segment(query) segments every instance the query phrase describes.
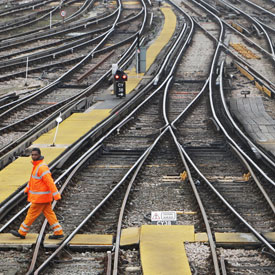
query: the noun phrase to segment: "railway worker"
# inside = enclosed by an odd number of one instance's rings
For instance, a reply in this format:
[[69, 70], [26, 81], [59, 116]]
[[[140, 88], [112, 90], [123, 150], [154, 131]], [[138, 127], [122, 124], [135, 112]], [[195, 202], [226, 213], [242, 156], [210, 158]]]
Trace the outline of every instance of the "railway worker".
[[41, 213], [42, 212], [47, 219], [53, 230], [55, 233], [48, 238], [53, 239], [59, 239], [64, 237], [62, 228], [57, 219], [52, 207], [51, 203], [53, 199], [58, 200], [62, 198], [56, 187], [47, 164], [46, 164], [39, 148], [33, 148], [31, 152], [32, 161], [33, 167], [30, 180], [24, 191], [28, 196], [28, 200], [31, 204], [26, 217], [24, 221], [21, 225], [18, 231], [12, 229], [9, 233], [24, 240], [32, 224]]

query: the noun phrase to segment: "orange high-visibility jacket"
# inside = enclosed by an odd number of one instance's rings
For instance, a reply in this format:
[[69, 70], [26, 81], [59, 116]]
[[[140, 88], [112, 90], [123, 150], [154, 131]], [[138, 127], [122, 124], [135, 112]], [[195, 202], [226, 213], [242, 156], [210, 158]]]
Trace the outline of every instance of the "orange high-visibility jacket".
[[23, 192], [28, 193], [28, 201], [34, 203], [44, 203], [51, 202], [53, 199], [58, 200], [61, 198], [60, 194], [58, 191], [52, 178], [51, 173], [47, 165], [44, 161], [42, 156], [42, 158], [41, 159], [36, 161], [32, 161], [33, 167], [31, 175], [31, 177], [27, 186]]

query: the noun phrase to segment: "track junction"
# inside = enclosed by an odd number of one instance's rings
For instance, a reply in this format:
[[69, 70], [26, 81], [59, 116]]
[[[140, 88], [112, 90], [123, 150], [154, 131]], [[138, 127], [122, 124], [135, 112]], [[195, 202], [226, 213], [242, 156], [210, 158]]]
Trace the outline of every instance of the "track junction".
[[[24, 5], [12, 1], [9, 8], [3, 1], [0, 16], [0, 54], [1, 86], [5, 92], [0, 99], [1, 136], [0, 207], [0, 272], [5, 274], [9, 271], [20, 274], [156, 274], [161, 271], [168, 274], [273, 274], [275, 267], [274, 199], [275, 195], [274, 154], [275, 134], [274, 91], [274, 14], [270, 10], [270, 1], [225, 1], [143, 2], [119, 1], [115, 2], [73, 1], [25, 1]], [[62, 195], [62, 201], [52, 203], [66, 234], [64, 240], [55, 242], [48, 239], [49, 229], [42, 217], [32, 226], [30, 235], [24, 240], [17, 241], [7, 232], [19, 226], [28, 207], [22, 191], [28, 179], [29, 155], [31, 147], [40, 147], [53, 173], [57, 187]], [[122, 99], [116, 98], [113, 92], [111, 64], [116, 63], [128, 73], [126, 97]], [[178, 214], [177, 225], [151, 225], [151, 211], [174, 211]], [[147, 48], [146, 73], [136, 73], [136, 55], [140, 45]], [[57, 116], [63, 119], [55, 139]], [[61, 10], [68, 10], [65, 20], [58, 17]]]

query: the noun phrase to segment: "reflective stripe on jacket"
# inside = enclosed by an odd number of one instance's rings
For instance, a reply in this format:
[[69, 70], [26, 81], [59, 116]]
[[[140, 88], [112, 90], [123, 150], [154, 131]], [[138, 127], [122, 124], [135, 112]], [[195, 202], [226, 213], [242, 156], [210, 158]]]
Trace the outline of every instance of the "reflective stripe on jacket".
[[54, 199], [57, 200], [61, 198], [61, 197], [58, 191], [52, 178], [51, 173], [47, 165], [44, 161], [42, 157], [41, 159], [36, 161], [32, 161], [33, 165], [33, 167], [30, 180], [24, 192], [29, 194], [28, 195], [28, 201], [34, 203], [45, 203], [50, 202]]

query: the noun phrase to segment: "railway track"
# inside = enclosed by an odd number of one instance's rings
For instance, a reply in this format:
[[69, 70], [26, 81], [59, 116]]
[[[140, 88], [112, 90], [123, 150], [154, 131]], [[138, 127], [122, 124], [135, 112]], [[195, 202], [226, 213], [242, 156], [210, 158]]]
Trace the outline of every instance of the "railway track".
[[[71, 0], [73, 1], [66, 1], [49, 3], [52, 1], [44, 2], [40, 3], [40, 5], [35, 5], [31, 6], [31, 13], [28, 15], [19, 17], [21, 16], [18, 15], [22, 13], [21, 9], [14, 9], [7, 15], [13, 15], [17, 12], [18, 18], [14, 19], [5, 22], [6, 27], [0, 30], [0, 36], [2, 33], [2, 38], [6, 38], [6, 33], [9, 32], [11, 37], [13, 35], [19, 36], [24, 35], [51, 28], [56, 26], [61, 25], [66, 21], [74, 20], [81, 16], [90, 9], [94, 2], [95, 1], [83, 1], [79, 3], [79, 1]], [[60, 12], [62, 8], [66, 8], [67, 13], [66, 16], [66, 20], [60, 16]], [[41, 29], [41, 25], [43, 26]]]
[[[186, 249], [193, 273], [206, 274], [220, 274], [220, 270], [225, 268], [227, 272], [244, 274], [248, 272], [272, 274], [275, 262], [262, 250], [253, 249], [249, 251], [221, 248], [217, 248], [213, 238], [215, 232], [243, 232], [252, 231], [265, 246], [272, 251], [272, 247], [260, 234], [274, 229], [274, 214], [264, 195], [258, 189], [257, 178], [253, 177], [247, 181], [241, 178], [244, 172], [251, 169], [238, 150], [230, 146], [230, 139], [218, 130], [222, 101], [213, 101], [213, 92], [217, 92], [214, 84], [217, 74], [218, 56], [222, 47], [220, 43], [213, 50], [199, 56], [200, 66], [191, 59], [200, 50], [202, 38], [209, 48], [212, 44], [211, 40], [205, 36], [205, 29], [211, 31], [211, 36], [222, 43], [223, 28], [215, 23], [202, 23], [194, 35], [190, 24], [191, 20], [188, 25], [192, 32], [181, 41], [184, 46], [176, 47], [180, 52], [173, 53], [174, 63], [163, 65], [170, 73], [153, 91], [154, 95], [147, 96], [146, 103], [130, 114], [106, 135], [104, 139], [96, 143], [83, 155], [80, 164], [74, 164], [74, 170], [68, 178], [57, 179], [58, 185], [64, 188], [63, 199], [56, 209], [58, 216], [63, 218], [62, 225], [68, 235], [65, 240], [53, 253], [38, 251], [46, 226], [45, 221], [42, 227], [29, 272], [37, 268], [35, 274], [41, 272], [51, 260], [51, 271], [43, 270], [44, 274], [51, 272], [65, 274], [69, 272], [82, 272], [87, 268], [97, 272], [107, 272], [110, 260], [109, 254], [96, 252], [77, 253], [64, 248], [76, 233], [111, 233], [116, 236], [113, 274], [126, 274], [131, 270], [141, 275], [141, 267], [138, 251], [119, 247], [121, 228], [151, 223], [148, 219], [150, 211], [162, 209], [165, 201], [167, 209], [182, 210], [183, 215], [179, 217], [179, 224], [196, 224], [196, 231], [207, 231], [209, 244], [187, 244]], [[25, 271], [30, 262], [30, 251], [23, 251], [27, 260], [20, 267]], [[184, 10], [193, 16], [198, 8], [192, 5]], [[185, 55], [178, 67], [176, 76], [172, 77], [180, 56], [184, 51]], [[257, 176], [266, 188], [269, 184], [257, 170]], [[21, 253], [11, 252], [8, 257], [19, 258]], [[36, 232], [40, 230], [41, 222], [31, 228]], [[4, 229], [17, 225], [21, 222], [16, 220]], [[179, 177], [186, 170], [188, 178]], [[189, 48], [184, 48], [190, 40], [193, 35]], [[72, 221], [72, 213], [79, 213]], [[242, 215], [242, 220], [236, 215], [236, 211]], [[247, 201], [243, 202], [243, 195], [247, 196]], [[85, 207], [80, 207], [78, 201], [82, 202]], [[222, 196], [227, 200], [227, 204], [222, 201]], [[233, 259], [241, 254], [243, 258]], [[209, 264], [207, 260], [209, 256], [212, 260]], [[205, 253], [201, 260], [201, 251]], [[8, 217], [1, 224], [7, 223]], [[218, 117], [214, 115], [219, 110]], [[148, 86], [152, 88], [152, 81]], [[253, 226], [248, 226], [245, 221]]]
[[[23, 141], [21, 137], [35, 130], [37, 131], [37, 125], [40, 125], [51, 116], [56, 116], [58, 112], [60, 113], [65, 111], [64, 105], [70, 107], [72, 103], [81, 98], [90, 96], [94, 89], [91, 89], [89, 83], [97, 83], [96, 89], [98, 86], [97, 80], [99, 75], [102, 80], [106, 80], [106, 76], [110, 74], [109, 68], [110, 64], [118, 62], [115, 56], [109, 52], [115, 47], [112, 46], [107, 49], [109, 53], [105, 54], [106, 49], [101, 50], [103, 54], [93, 58], [94, 64], [91, 65], [87, 64], [89, 57], [93, 57], [96, 50], [109, 34], [108, 32], [85, 58], [79, 58], [83, 60], [76, 67], [68, 71], [65, 71], [66, 67], [62, 69], [64, 74], [56, 80], [55, 80], [39, 92], [23, 102], [19, 100], [18, 105], [8, 109], [1, 114], [2, 120], [2, 126], [0, 131], [9, 133], [2, 135], [2, 156], [9, 150], [12, 148], [10, 142], [15, 139]], [[82, 84], [78, 84], [80, 77], [83, 77], [84, 72], [88, 71], [98, 63], [100, 66], [100, 62], [104, 63], [94, 71], [93, 76], [85, 79], [86, 84], [83, 86], [88, 88], [82, 90], [82, 92], [78, 91]], [[123, 56], [123, 51], [126, 52], [129, 44], [124, 45], [123, 40], [124, 42], [123, 34], [118, 36], [111, 41], [120, 48], [121, 54]], [[99, 94], [108, 88], [108, 84], [107, 83], [96, 93]], [[131, 35], [130, 40], [135, 39], [135, 35]], [[32, 124], [28, 123], [31, 120], [35, 122]], [[106, 72], [102, 75], [105, 77], [101, 77], [102, 71]], [[56, 98], [54, 102], [52, 102], [52, 97]], [[135, 30], [132, 32], [136, 33], [140, 30]], [[64, 61], [59, 64], [64, 66]], [[6, 106], [1, 106], [4, 111]], [[14, 143], [14, 145], [18, 145], [18, 141]], [[38, 95], [40, 100], [37, 102]], [[115, 50], [118, 54], [118, 49]], [[132, 21], [130, 17], [129, 22]], [[68, 79], [69, 74], [71, 78]], [[12, 104], [8, 104], [7, 107], [11, 105]], [[76, 71], [72, 74], [73, 70]]]
[[[130, 138], [130, 141], [132, 141], [132, 138]], [[126, 151], [127, 151], [127, 150], [126, 149]]]
[[[101, 41], [112, 28], [112, 26], [116, 20], [116, 18], [114, 18], [112, 23], [107, 28], [106, 26], [102, 28], [92, 32], [85, 38], [65, 45], [41, 52], [35, 54], [31, 54], [23, 57], [2, 63], [0, 70], [9, 72], [1, 78], [2, 81], [19, 76], [24, 77], [27, 73], [30, 78], [34, 72], [39, 72], [40, 77], [40, 72], [46, 71], [52, 68], [59, 71], [63, 67], [63, 71], [67, 71], [71, 66], [79, 62], [93, 50], [99, 41]], [[115, 45], [119, 42], [127, 41], [136, 34], [135, 27], [127, 29], [127, 32], [123, 32], [124, 28], [121, 24], [117, 24], [116, 30], [112, 36], [111, 44]], [[133, 16], [134, 20], [132, 21], [140, 22], [140, 19]], [[129, 24], [131, 20], [130, 18], [123, 23]], [[26, 66], [28, 67], [26, 73]], [[11, 69], [13, 73], [10, 73]], [[39, 77], [36, 74], [35, 77]], [[38, 64], [43, 64], [42, 66]]]

